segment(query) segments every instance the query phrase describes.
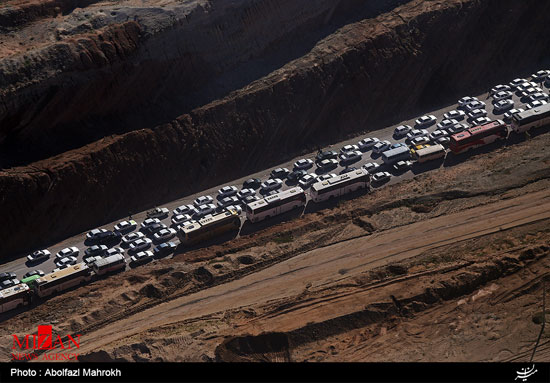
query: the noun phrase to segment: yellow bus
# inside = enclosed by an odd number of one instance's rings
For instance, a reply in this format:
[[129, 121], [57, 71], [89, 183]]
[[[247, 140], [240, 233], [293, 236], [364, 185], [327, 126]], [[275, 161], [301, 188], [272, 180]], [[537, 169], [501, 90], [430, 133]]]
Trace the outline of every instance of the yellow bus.
[[58, 293], [65, 290], [80, 284], [86, 283], [90, 281], [92, 276], [91, 273], [92, 270], [84, 263], [79, 263], [60, 270], [58, 270], [39, 278], [35, 280], [35, 291], [39, 297], [45, 297], [55, 293]]
[[218, 214], [208, 215], [197, 222], [184, 226], [180, 226], [177, 235], [183, 245], [192, 245], [209, 239], [230, 231], [239, 229], [241, 222], [238, 213], [234, 210], [227, 210]]

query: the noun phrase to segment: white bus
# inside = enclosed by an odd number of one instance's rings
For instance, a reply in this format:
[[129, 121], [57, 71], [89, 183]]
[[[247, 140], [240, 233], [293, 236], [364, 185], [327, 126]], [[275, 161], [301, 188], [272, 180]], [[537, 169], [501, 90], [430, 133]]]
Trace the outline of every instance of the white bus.
[[513, 132], [519, 133], [524, 132], [529, 130], [533, 127], [539, 127], [550, 124], [550, 104], [544, 104], [544, 105], [527, 110], [523, 112], [519, 113], [513, 115], [511, 124]]
[[70, 266], [58, 271], [53, 272], [37, 279], [35, 283], [35, 290], [37, 295], [41, 297], [48, 296], [52, 294], [57, 293], [77, 285], [90, 281], [91, 277], [91, 269], [84, 263], [78, 263], [78, 264]]
[[233, 209], [229, 209], [220, 213], [212, 215], [208, 215], [196, 222], [179, 227], [177, 234], [180, 241], [183, 245], [192, 245], [204, 241], [231, 231], [237, 231], [240, 227], [241, 223], [239, 215], [237, 211]]
[[384, 163], [388, 164], [392, 164], [398, 162], [398, 161], [407, 160], [410, 158], [410, 151], [408, 147], [406, 146], [401, 146], [396, 148], [388, 150], [382, 153], [382, 159]]
[[446, 150], [442, 145], [438, 144], [421, 149], [415, 151], [415, 156], [416, 160], [420, 163], [446, 157]]
[[7, 288], [0, 291], [0, 313], [2, 313], [28, 304], [30, 299], [30, 290], [27, 284], [18, 284], [18, 285]]
[[327, 200], [333, 197], [337, 197], [359, 189], [363, 189], [368, 187], [370, 180], [370, 176], [364, 169], [360, 169], [347, 173], [313, 184], [310, 190], [310, 196], [314, 202], [319, 202]]
[[126, 260], [123, 254], [115, 254], [104, 258], [97, 260], [92, 264], [92, 268], [96, 275], [103, 275], [112, 272], [120, 270], [124, 270], [126, 267]]
[[300, 187], [295, 187], [269, 196], [268, 196], [260, 200], [250, 203], [246, 205], [246, 211], [247, 219], [253, 222], [257, 222], [305, 205], [307, 199], [304, 190]]

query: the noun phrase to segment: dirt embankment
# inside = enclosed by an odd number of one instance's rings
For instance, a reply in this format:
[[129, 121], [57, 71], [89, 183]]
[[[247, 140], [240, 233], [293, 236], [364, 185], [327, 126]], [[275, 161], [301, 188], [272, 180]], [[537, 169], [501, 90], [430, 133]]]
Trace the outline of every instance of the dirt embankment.
[[[2, 255], [33, 248], [126, 215], [131, 211], [230, 179], [275, 163], [308, 147], [333, 141], [339, 137], [408, 116], [422, 108], [475, 91], [480, 91], [489, 84], [517, 74], [518, 68], [534, 68], [547, 58], [548, 41], [538, 37], [550, 33], [550, 25], [543, 20], [550, 5], [534, 1], [413, 1], [375, 18], [367, 18], [344, 26], [317, 43], [307, 54], [298, 54], [297, 59], [221, 99], [195, 109], [166, 124], [109, 137], [49, 159], [0, 172], [0, 214], [13, 223], [0, 229]], [[192, 63], [191, 67], [224, 72], [225, 68], [205, 64], [192, 55], [188, 61], [157, 60], [171, 49], [160, 43], [172, 33], [167, 31], [163, 38], [155, 35], [147, 39], [159, 43], [153, 62], [159, 64], [154, 83], [144, 83], [154, 92], [187, 72], [194, 79], [204, 79], [195, 72], [186, 70], [185, 63]], [[266, 40], [251, 52], [237, 48], [250, 45], [248, 39], [229, 40], [220, 26], [220, 33], [204, 32], [213, 41], [224, 46], [222, 57], [237, 49], [241, 63], [251, 54], [253, 66], [241, 66], [242, 72], [262, 74], [261, 59], [270, 46], [286, 47], [283, 36]], [[99, 82], [101, 92], [95, 92], [93, 80], [87, 90], [101, 97], [90, 103], [83, 102], [83, 94], [69, 97], [63, 92], [63, 102], [43, 108], [35, 115], [43, 122], [60, 104], [87, 117], [92, 115], [70, 104], [73, 100], [87, 108], [111, 106], [118, 111], [123, 106], [108, 102], [110, 96], [120, 99], [120, 94], [110, 84]], [[128, 68], [127, 64], [147, 58], [135, 56], [120, 63], [99, 68], [102, 78], [110, 78], [115, 68], [132, 74], [132, 80], [141, 81], [144, 75], [135, 77], [140, 65]], [[285, 23], [293, 31], [316, 27], [331, 14], [325, 6], [323, 12], [299, 19], [300, 29], [289, 20]], [[19, 126], [23, 114], [2, 126], [22, 136], [39, 130]], [[67, 139], [86, 136], [85, 130], [94, 129], [96, 125], [82, 123]], [[253, 17], [243, 18], [243, 30], [259, 33]], [[135, 84], [122, 81], [125, 91], [140, 98], [143, 94]], [[176, 94], [171, 91], [161, 97], [155, 93], [147, 99], [161, 104]], [[194, 101], [197, 94], [184, 87], [175, 92]], [[149, 36], [151, 25], [145, 25], [138, 19], [141, 35]], [[224, 83], [227, 89], [235, 89], [247, 83], [241, 76], [243, 84]], [[259, 16], [271, 9], [266, 2], [265, 10], [257, 14], [254, 7], [246, 12]], [[205, 9], [196, 11], [200, 20], [207, 20]], [[285, 2], [277, 14], [293, 8]], [[145, 121], [145, 116], [132, 110], [132, 115]], [[213, 43], [203, 48], [212, 52], [217, 45]], [[58, 120], [49, 134], [63, 125]], [[44, 100], [53, 99], [40, 93]], [[355, 9], [348, 4], [346, 12]], [[76, 121], [74, 115], [66, 121]], [[216, 15], [216, 8], [208, 16]]]
[[[0, 326], [0, 358], [9, 359], [9, 335], [32, 332], [37, 323], [52, 324], [59, 333], [81, 333], [87, 341], [81, 352], [90, 360], [164, 360], [169, 361], [234, 360], [376, 360], [368, 347], [373, 339], [388, 360], [418, 360], [424, 351], [424, 360], [499, 360], [524, 357], [524, 351], [539, 328], [530, 318], [537, 314], [541, 283], [550, 262], [550, 200], [547, 192], [550, 186], [550, 134], [543, 128], [542, 134], [507, 147], [489, 146], [486, 153], [468, 159], [465, 155], [457, 164], [421, 174], [414, 179], [333, 204], [297, 217], [288, 214], [280, 223], [250, 230], [237, 240], [192, 251], [80, 287], [20, 313], [10, 313]], [[492, 347], [477, 355], [471, 354], [484, 342], [496, 340]], [[435, 317], [437, 328], [452, 335], [440, 338], [431, 325]], [[436, 339], [438, 343], [437, 353], [425, 347]], [[407, 341], [396, 348], [395, 334]], [[457, 354], [457, 344], [468, 353]]]

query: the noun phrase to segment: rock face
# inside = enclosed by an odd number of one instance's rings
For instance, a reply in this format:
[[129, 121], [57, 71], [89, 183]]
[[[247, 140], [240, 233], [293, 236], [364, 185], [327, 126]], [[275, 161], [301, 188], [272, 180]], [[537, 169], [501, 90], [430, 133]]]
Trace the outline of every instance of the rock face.
[[[200, 1], [195, 0], [163, 6], [140, 7], [127, 5], [114, 7], [99, 3], [84, 9], [75, 9], [56, 23], [55, 28], [27, 22], [16, 32], [30, 50], [20, 50], [0, 60], [0, 153], [0, 164], [7, 166], [22, 165], [79, 147], [111, 134], [119, 134], [168, 122], [185, 112], [219, 98], [271, 72], [296, 56], [304, 54], [322, 37], [359, 15], [376, 15], [404, 1], [392, 0], [361, 2], [354, 0], [316, 0], [312, 1], [276, 0]], [[26, 41], [30, 33], [42, 33], [44, 37]], [[47, 1], [41, 11], [47, 14], [54, 4]], [[10, 18], [21, 24], [24, 16]], [[33, 8], [27, 4], [28, 17]], [[13, 42], [5, 37], [7, 45]]]
[[[0, 108], [0, 141], [5, 149], [4, 164], [21, 164], [0, 172], [0, 215], [11, 223], [0, 228], [1, 255], [24, 251], [125, 215], [129, 212], [261, 169], [302, 151], [362, 130], [368, 130], [409, 117], [421, 110], [454, 100], [464, 94], [484, 91], [487, 85], [506, 80], [521, 71], [537, 69], [549, 59], [550, 40], [540, 38], [550, 32], [547, 16], [550, 5], [532, 0], [411, 1], [393, 9], [400, 2], [316, 1], [244, 1], [193, 2], [182, 8], [156, 9], [118, 8], [112, 20], [101, 16], [96, 31], [76, 34], [81, 24], [69, 20], [62, 39], [1, 62], [0, 85], [3, 101]], [[32, 56], [29, 72], [21, 69], [26, 57]], [[135, 16], [135, 20], [120, 20], [118, 14]], [[289, 43], [295, 36], [301, 44]]]

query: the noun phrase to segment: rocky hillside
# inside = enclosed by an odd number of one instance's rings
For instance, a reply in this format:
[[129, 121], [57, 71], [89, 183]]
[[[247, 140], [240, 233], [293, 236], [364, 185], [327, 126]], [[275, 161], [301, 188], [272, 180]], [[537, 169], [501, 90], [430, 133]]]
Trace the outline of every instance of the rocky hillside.
[[47, 11], [10, 25], [1, 24], [6, 31], [0, 37], [0, 141], [3, 169], [0, 173], [0, 215], [11, 223], [0, 228], [0, 257], [27, 250], [126, 215], [133, 211], [272, 165], [305, 149], [328, 143], [338, 138], [400, 120], [463, 95], [483, 91], [488, 86], [521, 72], [536, 69], [550, 58], [550, 41], [540, 38], [550, 32], [547, 16], [550, 5], [533, 0], [369, 1], [264, 1], [243, 0], [234, 2], [214, 1], [151, 1], [149, 6], [136, 6], [132, 0], [116, 6], [89, 1], [90, 6], [59, 12], [53, 24]]

